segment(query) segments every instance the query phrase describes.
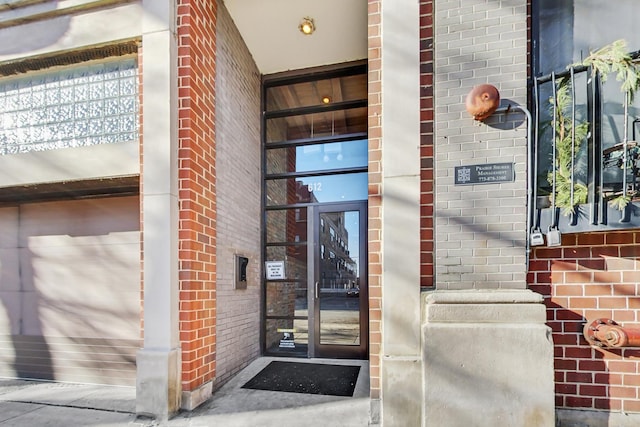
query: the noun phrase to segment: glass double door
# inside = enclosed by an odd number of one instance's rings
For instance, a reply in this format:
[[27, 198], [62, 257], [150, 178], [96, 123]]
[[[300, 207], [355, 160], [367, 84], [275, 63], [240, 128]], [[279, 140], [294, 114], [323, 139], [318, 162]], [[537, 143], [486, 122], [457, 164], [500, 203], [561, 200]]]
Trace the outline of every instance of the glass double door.
[[366, 277], [367, 254], [366, 249], [366, 202], [355, 202], [346, 204], [309, 206], [309, 233], [312, 238], [308, 246], [310, 264], [308, 269], [309, 343], [309, 357], [367, 358], [368, 330], [368, 299]]

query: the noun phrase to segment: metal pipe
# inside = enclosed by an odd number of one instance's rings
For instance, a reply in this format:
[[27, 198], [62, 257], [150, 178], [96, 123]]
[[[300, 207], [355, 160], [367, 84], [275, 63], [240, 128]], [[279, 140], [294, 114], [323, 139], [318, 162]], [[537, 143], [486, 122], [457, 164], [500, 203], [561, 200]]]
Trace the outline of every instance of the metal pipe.
[[528, 213], [532, 211], [534, 207], [532, 198], [533, 194], [533, 184], [534, 180], [532, 179], [535, 175], [536, 171], [532, 169], [533, 160], [532, 157], [533, 149], [532, 142], [533, 144], [532, 131], [533, 127], [532, 122], [532, 116], [529, 110], [525, 107], [518, 105], [509, 105], [506, 107], [500, 108], [495, 111], [494, 114], [503, 112], [507, 114], [513, 109], [519, 110], [525, 114], [527, 121], [527, 148], [528, 152], [526, 169], [527, 171], [527, 198], [528, 196], [527, 204], [528, 212], [526, 220], [526, 265], [528, 265], [529, 260], [529, 256], [531, 249], [530, 244], [531, 222], [531, 215]]
[[624, 102], [624, 114], [623, 127], [624, 125], [623, 134], [623, 154], [622, 152], [623, 169], [622, 194], [625, 198], [627, 195], [627, 175], [628, 169], [627, 165], [628, 161], [628, 117], [629, 97], [628, 93], [625, 93]]
[[[536, 113], [535, 121], [530, 125], [535, 131], [535, 135], [532, 145], [531, 143], [533, 154], [532, 173], [531, 171], [533, 186], [533, 195], [532, 197], [534, 204], [530, 206], [531, 215], [535, 215], [536, 221], [535, 219], [534, 229], [539, 229], [539, 217], [537, 214], [537, 194], [538, 182], [537, 178], [538, 164], [539, 129], [538, 131], [540, 117], [539, 92], [539, 85], [536, 79], [534, 82], [534, 97], [535, 115]], [[532, 126], [534, 122], [536, 126]]]
[[584, 336], [588, 343], [593, 346], [610, 348], [633, 347], [640, 347], [640, 327], [623, 327], [613, 320], [604, 318], [594, 320], [590, 323], [585, 324], [583, 331]]
[[[568, 76], [570, 72], [569, 70], [565, 70], [557, 73], [553, 72], [553, 73], [537, 77], [535, 78], [540, 84], [552, 81], [554, 74], [556, 78], [560, 78]], [[640, 58], [640, 50], [631, 52], [628, 54], [632, 61]], [[582, 72], [590, 68], [589, 66], [581, 65], [577, 65], [573, 67], [576, 72]]]
[[[571, 67], [570, 72], [571, 95], [572, 103], [572, 113], [571, 136], [571, 168], [570, 175], [571, 179], [570, 198], [570, 202], [573, 210], [575, 208], [574, 195], [575, 163], [575, 142], [576, 108], [575, 83], [575, 76], [574, 69], [575, 68]], [[575, 211], [572, 211], [572, 216], [576, 216]]]
[[604, 167], [602, 161], [604, 157], [602, 141], [600, 118], [602, 118], [602, 111], [601, 82], [600, 75], [596, 74], [593, 78], [593, 82], [592, 86], [593, 94], [592, 119], [591, 119], [594, 150], [598, 152], [598, 162], [594, 157], [594, 167], [597, 167], [598, 173], [598, 189], [599, 193], [598, 204], [600, 210], [599, 217], [599, 222], [606, 225], [608, 220], [607, 211], [607, 205], [604, 193]]
[[549, 229], [557, 227], [556, 212], [556, 192], [557, 170], [556, 161], [557, 163], [556, 143], [557, 131], [557, 108], [558, 110], [557, 99], [556, 76], [553, 72], [551, 77], [552, 87], [553, 110], [552, 127], [552, 193], [551, 197], [552, 207], [552, 223]]

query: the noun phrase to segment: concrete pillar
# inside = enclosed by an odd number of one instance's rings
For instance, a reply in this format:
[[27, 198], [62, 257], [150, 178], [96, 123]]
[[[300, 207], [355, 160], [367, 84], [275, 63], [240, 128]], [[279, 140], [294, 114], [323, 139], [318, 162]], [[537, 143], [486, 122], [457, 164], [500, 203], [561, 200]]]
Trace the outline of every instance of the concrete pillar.
[[143, 0], [144, 16], [142, 42], [143, 102], [142, 165], [142, 199], [144, 284], [143, 295], [144, 323], [144, 345], [137, 355], [137, 386], [136, 409], [137, 414], [152, 416], [159, 420], [165, 420], [179, 410], [181, 395], [181, 360], [179, 347], [177, 229], [178, 222], [177, 169], [177, 96], [175, 18], [175, 2], [171, 0]]
[[380, 412], [382, 424], [386, 426], [417, 426], [421, 417], [419, 400], [415, 398], [421, 394], [420, 368], [420, 209], [419, 205], [420, 191], [420, 106], [419, 5], [416, 0], [386, 0], [381, 2], [382, 112], [382, 242], [382, 326], [381, 391], [382, 405]]
[[522, 427], [550, 427], [555, 426], [553, 352], [550, 329], [545, 325], [546, 311], [541, 295], [525, 290], [469, 290], [465, 291], [437, 291], [424, 294], [423, 355], [424, 413], [422, 426], [453, 427], [492, 427], [499, 426]]
[[[527, 187], [527, 120], [521, 111], [499, 112], [481, 122], [475, 121], [465, 109], [465, 99], [474, 86], [488, 83], [498, 87], [503, 105], [527, 106], [528, 13], [526, 0], [449, 0], [434, 2], [435, 172], [435, 278], [437, 290], [425, 295], [423, 318], [423, 377], [424, 391], [423, 426], [453, 427], [458, 426], [554, 426], [553, 347], [541, 296], [526, 289], [527, 259], [526, 249]], [[484, 166], [507, 162], [514, 170], [513, 178], [499, 181], [462, 184], [456, 180], [456, 167]]]

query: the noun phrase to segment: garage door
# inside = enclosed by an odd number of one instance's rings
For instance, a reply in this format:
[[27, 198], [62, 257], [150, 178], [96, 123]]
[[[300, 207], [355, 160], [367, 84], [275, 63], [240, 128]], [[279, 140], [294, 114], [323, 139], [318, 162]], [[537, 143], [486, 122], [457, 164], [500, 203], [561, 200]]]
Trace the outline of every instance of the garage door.
[[129, 197], [92, 199], [57, 202], [35, 203], [0, 208], [0, 376], [89, 383], [135, 385], [135, 354], [140, 344], [140, 258], [139, 197]]

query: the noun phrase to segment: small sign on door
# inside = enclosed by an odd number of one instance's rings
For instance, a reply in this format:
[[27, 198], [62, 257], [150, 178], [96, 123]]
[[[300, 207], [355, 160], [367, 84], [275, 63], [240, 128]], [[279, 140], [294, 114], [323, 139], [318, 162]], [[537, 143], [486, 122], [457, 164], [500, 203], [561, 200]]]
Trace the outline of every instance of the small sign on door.
[[269, 280], [285, 279], [285, 265], [284, 261], [267, 261], [265, 263], [266, 279]]

